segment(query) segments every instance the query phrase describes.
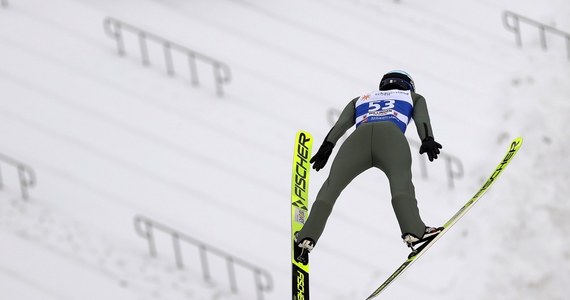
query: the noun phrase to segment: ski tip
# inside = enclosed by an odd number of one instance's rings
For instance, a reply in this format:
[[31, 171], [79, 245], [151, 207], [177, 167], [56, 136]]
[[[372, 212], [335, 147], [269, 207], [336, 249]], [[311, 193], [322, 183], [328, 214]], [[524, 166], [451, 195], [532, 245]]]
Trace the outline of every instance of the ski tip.
[[511, 143], [511, 151], [514, 150], [516, 151], [517, 150], [522, 146], [523, 142], [523, 138], [521, 137], [515, 137]]
[[296, 134], [296, 142], [297, 142], [304, 145], [307, 144], [312, 145], [312, 142], [313, 138], [311, 134], [311, 133], [308, 132], [303, 130], [299, 130]]

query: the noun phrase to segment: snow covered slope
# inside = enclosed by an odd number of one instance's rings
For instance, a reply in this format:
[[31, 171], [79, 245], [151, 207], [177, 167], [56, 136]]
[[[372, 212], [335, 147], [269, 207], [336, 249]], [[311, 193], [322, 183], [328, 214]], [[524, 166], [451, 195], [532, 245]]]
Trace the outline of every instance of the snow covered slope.
[[[570, 70], [563, 38], [548, 36], [549, 50], [542, 52], [537, 28], [522, 27], [524, 48], [516, 47], [513, 34], [504, 28], [500, 16], [507, 9], [570, 33], [570, 5], [563, 0], [529, 1], [293, 0], [289, 1], [217, 0], [120, 0], [11, 0], [0, 12], [0, 152], [33, 166], [39, 179], [29, 202], [21, 202], [13, 169], [0, 162], [5, 187], [0, 194], [0, 291], [6, 299], [255, 299], [255, 289], [245, 284], [235, 296], [223, 275], [206, 284], [198, 268], [176, 269], [169, 239], [159, 240], [159, 258], [149, 257], [146, 242], [133, 231], [134, 216], [145, 215], [270, 271], [274, 289], [266, 294], [266, 299], [290, 298], [289, 205], [290, 165], [294, 133], [301, 128], [314, 133], [317, 147], [330, 128], [333, 117], [352, 98], [376, 88], [381, 74], [392, 69], [405, 69], [413, 75], [419, 92], [426, 96], [436, 136], [447, 156], [460, 160], [465, 173], [449, 188], [446, 159], [427, 164], [427, 177], [422, 175], [422, 158], [414, 157], [415, 186], [423, 218], [433, 226], [445, 222], [474, 192], [503, 155], [510, 137], [524, 136], [525, 146], [495, 187], [450, 233], [382, 296], [387, 299], [565, 299], [564, 283], [570, 281], [570, 231], [568, 194], [569, 136], [564, 125], [570, 113]], [[313, 298], [357, 299], [366, 297], [407, 255], [390, 205], [388, 183], [381, 172], [371, 169], [355, 180], [341, 196], [325, 232], [312, 256], [311, 291]], [[105, 17], [114, 17], [228, 64], [233, 78], [224, 88], [224, 96], [218, 98], [208, 69], [200, 68], [200, 86], [191, 86], [184, 59], [176, 56], [177, 75], [168, 77], [159, 45], [150, 47], [151, 65], [143, 67], [136, 38], [125, 33], [126, 56], [118, 56], [115, 42], [102, 30]], [[311, 194], [315, 195], [329, 170], [312, 173]], [[407, 133], [410, 140], [418, 141], [413, 125]], [[187, 248], [184, 255], [190, 259], [192, 250]]]

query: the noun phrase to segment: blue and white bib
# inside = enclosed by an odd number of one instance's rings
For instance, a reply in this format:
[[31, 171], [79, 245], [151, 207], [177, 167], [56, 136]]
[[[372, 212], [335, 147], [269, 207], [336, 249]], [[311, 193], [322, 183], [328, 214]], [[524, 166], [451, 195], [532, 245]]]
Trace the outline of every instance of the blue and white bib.
[[389, 121], [395, 123], [401, 130], [404, 134], [411, 118], [413, 110], [413, 102], [410, 91], [398, 90], [390, 90], [386, 91], [374, 91], [368, 94], [362, 96], [356, 101], [355, 108], [356, 112], [355, 117], [355, 123], [357, 127], [364, 123], [367, 123], [383, 121]]

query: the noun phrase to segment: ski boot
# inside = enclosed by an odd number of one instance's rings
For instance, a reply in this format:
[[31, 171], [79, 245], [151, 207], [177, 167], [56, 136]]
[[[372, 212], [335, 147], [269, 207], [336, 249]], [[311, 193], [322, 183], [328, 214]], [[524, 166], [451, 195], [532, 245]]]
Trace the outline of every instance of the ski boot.
[[[412, 234], [408, 233], [402, 235], [403, 240], [406, 245], [412, 249], [412, 251], [408, 257], [410, 258], [414, 256], [418, 253], [436, 236], [445, 228], [443, 227], [425, 227], [424, 235], [420, 238]], [[417, 248], [413, 247], [419, 244], [423, 244]]]
[[307, 264], [308, 264], [309, 257], [308, 259], [309, 252], [313, 250], [315, 244], [313, 240], [310, 238], [305, 238], [299, 241], [298, 242], [296, 237], [295, 240], [296, 247], [294, 247], [294, 257], [296, 261], [306, 265]]

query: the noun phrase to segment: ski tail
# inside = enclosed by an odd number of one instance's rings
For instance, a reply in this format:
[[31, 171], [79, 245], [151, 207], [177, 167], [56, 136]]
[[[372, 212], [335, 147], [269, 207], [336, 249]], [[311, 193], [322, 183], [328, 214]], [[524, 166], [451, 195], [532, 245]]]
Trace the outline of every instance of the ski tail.
[[295, 241], [295, 233], [301, 230], [309, 214], [309, 195], [308, 191], [309, 185], [310, 161], [313, 139], [310, 133], [304, 131], [300, 131], [296, 134], [295, 143], [292, 172], [291, 191], [291, 251], [292, 273], [292, 300], [309, 300], [309, 261], [299, 261], [297, 257]]
[[472, 198], [467, 201], [465, 205], [458, 210], [444, 225], [444, 229], [436, 236], [431, 240], [427, 242], [417, 249], [417, 252], [412, 252], [406, 261], [403, 263], [383, 282], [366, 300], [370, 300], [378, 296], [383, 291], [393, 282], [418, 259], [439, 239], [462, 217], [474, 206], [488, 190], [511, 161], [522, 145], [523, 139], [520, 137], [513, 139], [505, 156], [504, 157], [494, 170], [491, 175]]

